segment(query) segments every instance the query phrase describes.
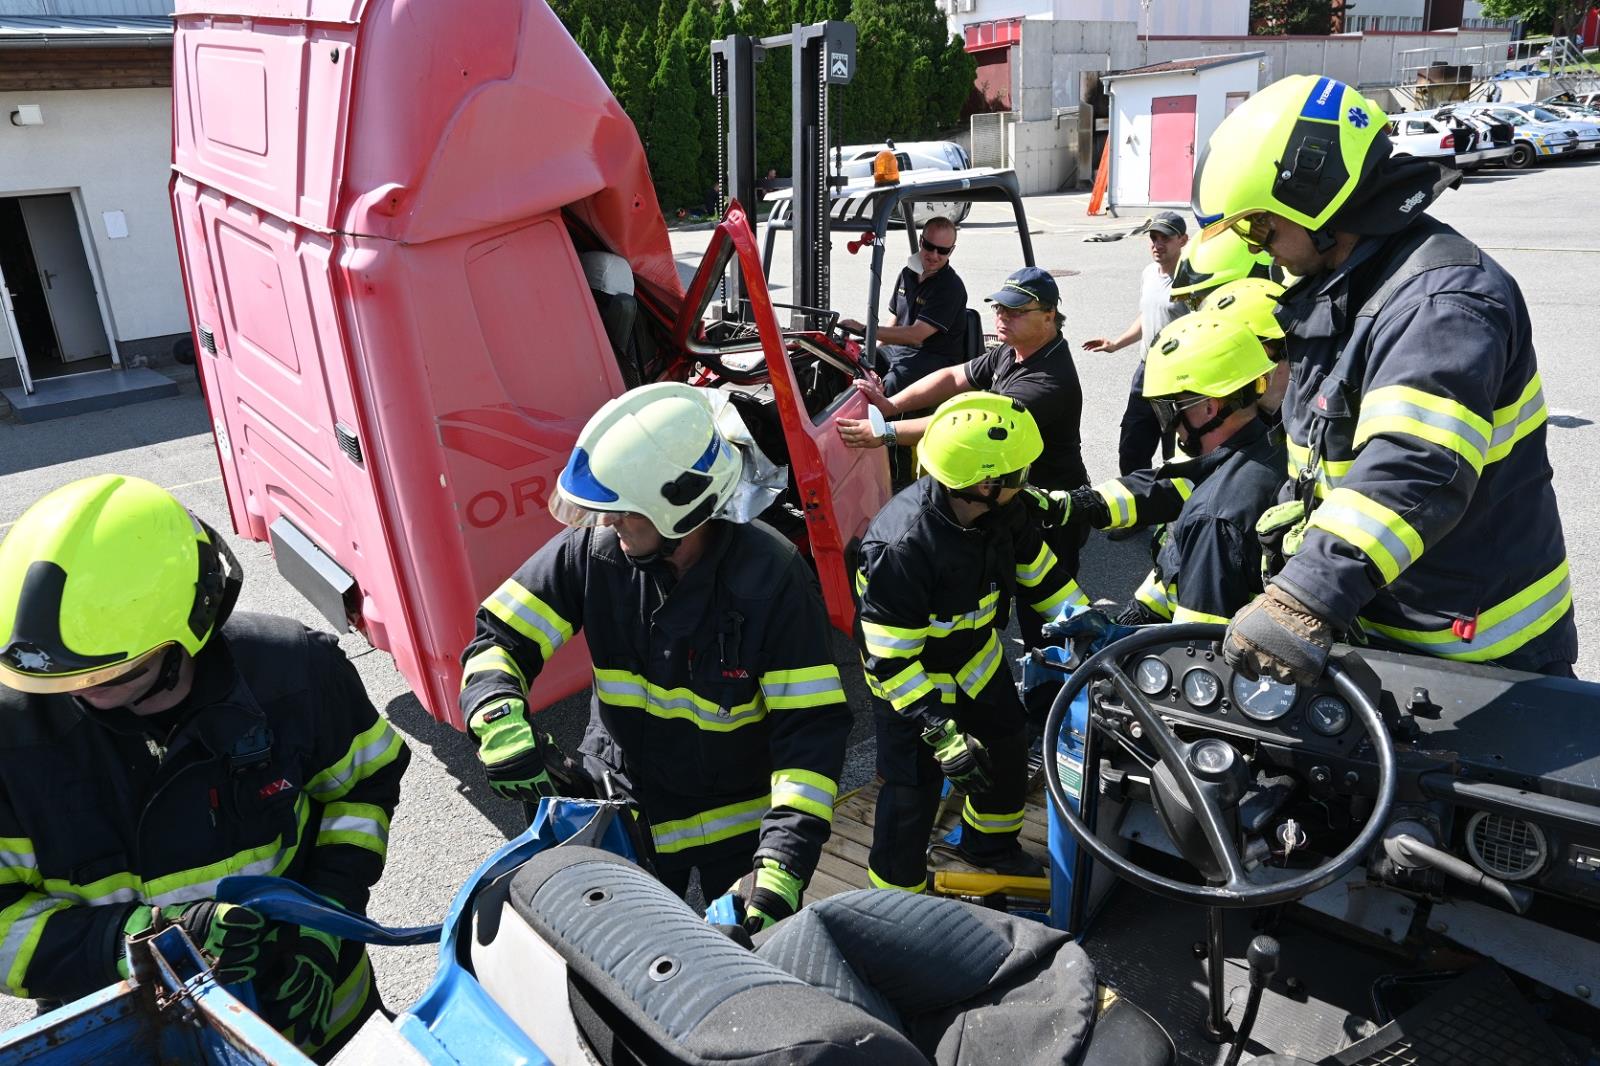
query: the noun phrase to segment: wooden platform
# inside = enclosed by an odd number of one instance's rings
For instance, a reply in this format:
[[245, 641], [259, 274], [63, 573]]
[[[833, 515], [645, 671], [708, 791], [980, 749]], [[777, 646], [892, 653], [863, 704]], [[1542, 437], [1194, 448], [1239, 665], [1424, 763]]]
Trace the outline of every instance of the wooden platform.
[[[805, 899], [812, 902], [850, 890], [869, 887], [867, 868], [872, 837], [874, 812], [881, 782], [876, 781], [846, 794], [835, 805], [832, 833], [824, 847], [818, 866], [809, 883]], [[1042, 857], [1048, 854], [1046, 799], [1042, 784], [1029, 795], [1020, 839], [1025, 848]], [[941, 813], [929, 842], [939, 842], [960, 822], [961, 794], [953, 792], [941, 809]]]

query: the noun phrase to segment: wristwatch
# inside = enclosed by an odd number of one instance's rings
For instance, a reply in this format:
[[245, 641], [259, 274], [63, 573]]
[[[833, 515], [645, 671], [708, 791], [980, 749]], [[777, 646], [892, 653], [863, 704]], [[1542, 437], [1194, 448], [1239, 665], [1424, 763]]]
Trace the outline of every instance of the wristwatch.
[[887, 446], [891, 447], [896, 445], [897, 441], [897, 436], [896, 423], [892, 422], [886, 422], [882, 436], [883, 443]]

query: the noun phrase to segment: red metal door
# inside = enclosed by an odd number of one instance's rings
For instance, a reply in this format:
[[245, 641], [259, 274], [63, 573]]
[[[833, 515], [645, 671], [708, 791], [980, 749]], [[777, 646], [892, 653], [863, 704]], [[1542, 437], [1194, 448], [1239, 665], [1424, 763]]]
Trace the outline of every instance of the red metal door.
[[1155, 97], [1152, 102], [1149, 201], [1153, 203], [1189, 203], [1193, 174], [1196, 125], [1196, 96]]

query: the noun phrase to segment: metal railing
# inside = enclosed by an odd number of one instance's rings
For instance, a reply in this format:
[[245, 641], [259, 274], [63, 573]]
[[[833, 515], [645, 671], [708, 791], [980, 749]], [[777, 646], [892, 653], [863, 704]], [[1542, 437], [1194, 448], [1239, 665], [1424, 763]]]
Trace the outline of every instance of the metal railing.
[[1547, 79], [1548, 89], [1535, 95], [1543, 97], [1562, 92], [1576, 93], [1591, 91], [1600, 83], [1600, 71], [1594, 70], [1571, 38], [1540, 36], [1510, 42], [1460, 47], [1434, 47], [1411, 49], [1398, 54], [1396, 91], [1413, 97], [1417, 106], [1426, 107], [1457, 100], [1494, 98], [1495, 82], [1522, 74]]

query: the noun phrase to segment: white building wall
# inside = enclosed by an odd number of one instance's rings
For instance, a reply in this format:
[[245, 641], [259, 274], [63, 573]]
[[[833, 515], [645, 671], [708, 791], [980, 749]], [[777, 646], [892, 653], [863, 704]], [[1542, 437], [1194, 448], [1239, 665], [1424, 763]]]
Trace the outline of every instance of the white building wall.
[[1151, 106], [1156, 97], [1196, 95], [1196, 153], [1224, 118], [1227, 94], [1235, 92], [1253, 93], [1268, 80], [1263, 76], [1260, 62], [1240, 62], [1204, 71], [1122, 79], [1112, 82], [1112, 122], [1110, 134], [1114, 139], [1111, 204], [1117, 208], [1149, 204], [1151, 129]]
[[[176, 249], [168, 189], [171, 143], [171, 91], [165, 88], [39, 92], [0, 92], [0, 113], [8, 114], [19, 104], [37, 104], [43, 109], [44, 125], [20, 128], [0, 121], [0, 196], [75, 191], [92, 240], [88, 251], [103, 281], [115, 339], [128, 340], [184, 332], [189, 326]], [[121, 212], [126, 221], [127, 237], [108, 238], [104, 213]], [[0, 342], [0, 353], [11, 346]]]
[[1054, 18], [1061, 20], [1128, 21], [1137, 24], [1139, 33], [1147, 35], [1228, 36], [1249, 34], [1249, 0], [1209, 0], [1199, 3], [1188, 0], [1151, 0], [1147, 9], [1137, 0], [1054, 0]]

